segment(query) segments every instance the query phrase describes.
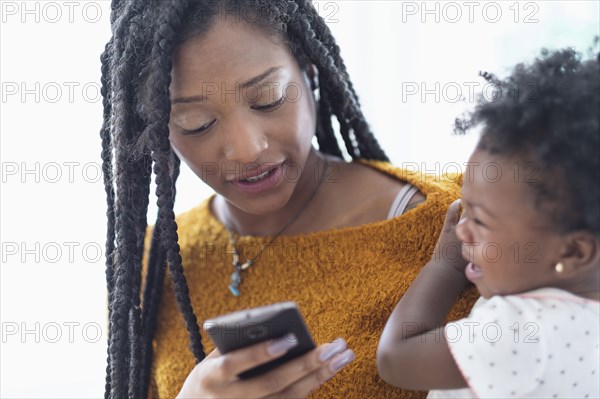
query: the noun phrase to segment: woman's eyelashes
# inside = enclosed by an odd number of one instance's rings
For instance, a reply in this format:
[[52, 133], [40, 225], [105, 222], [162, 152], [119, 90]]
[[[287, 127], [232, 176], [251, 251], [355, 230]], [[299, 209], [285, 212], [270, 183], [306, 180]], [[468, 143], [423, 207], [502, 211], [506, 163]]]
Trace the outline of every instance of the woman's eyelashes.
[[216, 119], [212, 121], [208, 123], [207, 123], [196, 129], [191, 130], [187, 130], [183, 128], [181, 128], [181, 134], [188, 136], [189, 135], [195, 135], [200, 134], [205, 132], [216, 123]]
[[[263, 105], [257, 104], [252, 105], [251, 108], [258, 111], [263, 112], [272, 112], [280, 108], [284, 103], [286, 98], [283, 96], [275, 101], [271, 103]], [[210, 122], [203, 125], [198, 128], [190, 130], [180, 128], [181, 134], [186, 136], [193, 135], [198, 135], [206, 132], [215, 124], [217, 120], [215, 119]]]
[[279, 108], [283, 104], [285, 100], [285, 96], [282, 96], [281, 98], [269, 104], [264, 105], [256, 104], [252, 106], [252, 109], [265, 112], [270, 112], [274, 111]]

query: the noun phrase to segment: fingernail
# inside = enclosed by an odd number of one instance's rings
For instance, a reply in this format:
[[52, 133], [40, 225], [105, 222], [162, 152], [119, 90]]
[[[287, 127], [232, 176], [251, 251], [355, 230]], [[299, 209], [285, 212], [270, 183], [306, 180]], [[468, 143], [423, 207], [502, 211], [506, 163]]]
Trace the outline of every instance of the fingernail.
[[344, 339], [339, 338], [334, 342], [327, 346], [320, 354], [319, 358], [322, 363], [327, 361], [337, 354], [342, 352], [348, 347]]
[[353, 361], [355, 359], [355, 355], [353, 351], [351, 350], [347, 350], [347, 351], [343, 353], [340, 357], [335, 360], [330, 364], [329, 368], [331, 372], [336, 372], [338, 371], [346, 365]]
[[274, 340], [269, 344], [267, 348], [267, 352], [271, 355], [275, 355], [285, 351], [297, 345], [298, 341], [295, 335], [290, 333], [285, 336], [281, 338]]

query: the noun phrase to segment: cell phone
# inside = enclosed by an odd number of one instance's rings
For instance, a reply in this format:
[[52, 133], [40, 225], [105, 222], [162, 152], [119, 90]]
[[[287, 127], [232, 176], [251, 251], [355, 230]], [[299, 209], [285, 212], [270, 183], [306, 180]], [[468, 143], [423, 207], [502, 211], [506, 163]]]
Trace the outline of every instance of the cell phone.
[[290, 301], [239, 311], [204, 321], [203, 328], [222, 354], [262, 342], [283, 337], [292, 332], [299, 342], [285, 354], [278, 358], [248, 370], [238, 375], [239, 378], [245, 379], [257, 376], [267, 372], [286, 362], [304, 354], [316, 347], [297, 306], [295, 302]]

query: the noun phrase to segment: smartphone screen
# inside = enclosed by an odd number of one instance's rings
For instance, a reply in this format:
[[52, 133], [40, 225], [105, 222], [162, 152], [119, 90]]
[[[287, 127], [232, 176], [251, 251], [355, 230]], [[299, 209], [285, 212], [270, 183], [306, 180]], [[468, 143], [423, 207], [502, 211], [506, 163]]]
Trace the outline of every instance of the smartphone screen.
[[239, 377], [244, 379], [253, 377], [269, 371], [290, 360], [302, 355], [316, 347], [295, 302], [282, 302], [266, 306], [239, 311], [208, 320], [204, 322], [204, 329], [222, 354], [261, 342], [284, 337], [292, 332], [299, 343], [281, 357], [241, 373]]

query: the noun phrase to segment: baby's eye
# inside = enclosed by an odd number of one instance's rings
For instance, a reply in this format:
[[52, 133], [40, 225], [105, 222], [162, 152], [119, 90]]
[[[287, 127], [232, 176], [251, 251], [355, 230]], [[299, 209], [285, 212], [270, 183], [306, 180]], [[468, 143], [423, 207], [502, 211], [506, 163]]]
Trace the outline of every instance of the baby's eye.
[[476, 218], [472, 218], [473, 222], [477, 225], [484, 227], [486, 227], [485, 224], [478, 219]]

